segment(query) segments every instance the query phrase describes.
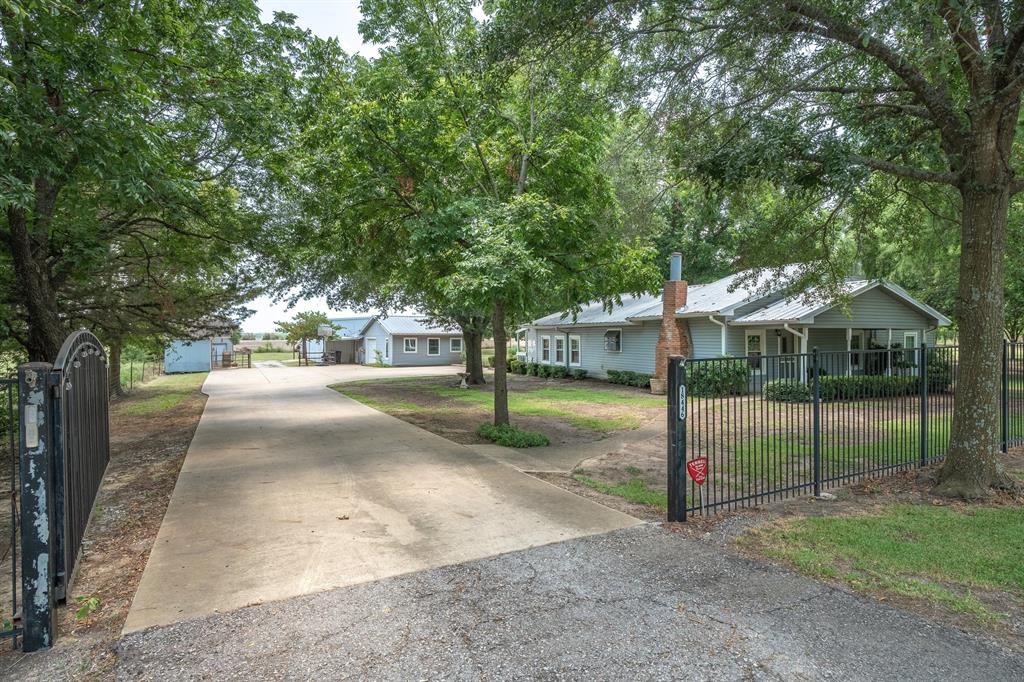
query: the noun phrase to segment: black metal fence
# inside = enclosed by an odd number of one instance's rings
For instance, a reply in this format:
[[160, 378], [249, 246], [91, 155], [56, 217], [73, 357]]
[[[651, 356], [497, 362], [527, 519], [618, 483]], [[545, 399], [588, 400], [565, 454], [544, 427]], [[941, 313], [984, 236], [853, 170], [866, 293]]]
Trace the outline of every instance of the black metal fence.
[[[959, 348], [955, 346], [898, 348], [691, 360], [674, 359], [669, 374], [669, 519], [678, 520], [703, 509], [710, 511], [739, 508], [799, 495], [819, 494], [826, 488], [928, 464], [944, 457], [949, 443], [958, 371]], [[1024, 442], [1024, 344], [1005, 344], [1002, 391], [1002, 428], [1004, 448]], [[686, 462], [701, 458], [707, 459], [707, 480], [702, 489], [685, 473]]]
[[83, 329], [68, 337], [53, 364], [38, 362], [19, 365], [17, 378], [0, 379], [0, 433], [5, 437], [0, 447], [10, 458], [9, 479], [4, 482], [10, 494], [10, 514], [0, 513], [4, 536], [10, 540], [0, 566], [10, 576], [11, 596], [3, 605], [5, 615], [0, 635], [20, 641], [25, 652], [52, 646], [56, 632], [56, 603], [67, 599], [97, 493], [109, 459], [107, 356], [98, 338]]
[[99, 486], [109, 460], [109, 429], [107, 387], [107, 359], [103, 347], [97, 338], [89, 332], [81, 331], [70, 336], [63, 345], [55, 362], [53, 378], [59, 398], [54, 401], [54, 423], [59, 427], [61, 437], [55, 445], [55, 495], [58, 505], [55, 597], [59, 600], [64, 599], [72, 581], [83, 538]]

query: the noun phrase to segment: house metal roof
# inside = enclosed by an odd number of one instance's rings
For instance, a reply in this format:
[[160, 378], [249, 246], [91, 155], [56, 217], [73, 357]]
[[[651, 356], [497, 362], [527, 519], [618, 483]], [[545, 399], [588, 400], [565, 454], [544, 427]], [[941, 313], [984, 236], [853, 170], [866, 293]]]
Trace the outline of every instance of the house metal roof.
[[360, 317], [352, 317], [334, 318], [330, 319], [331, 323], [338, 327], [337, 336], [343, 339], [350, 339], [359, 338], [363, 329], [375, 318], [371, 316], [362, 316]]
[[[683, 317], [719, 315], [729, 319], [740, 306], [753, 303], [783, 289], [797, 273], [799, 266], [791, 265], [779, 271], [764, 271], [753, 276], [750, 270], [734, 274], [707, 284], [689, 286], [686, 305], [677, 309], [676, 316]], [[569, 325], [605, 325], [628, 324], [661, 318], [662, 295], [649, 295], [640, 296], [622, 295], [622, 303], [607, 311], [601, 302], [588, 303], [573, 320], [571, 313], [556, 313], [534, 320], [530, 326], [547, 327]], [[812, 289], [800, 295], [772, 302], [737, 318], [729, 320], [729, 324], [763, 324], [767, 322], [806, 322], [818, 314], [835, 306], [838, 301], [827, 297], [823, 291]], [[899, 286], [880, 280], [850, 279], [842, 285], [842, 293], [853, 297], [879, 286], [942, 326], [950, 324], [950, 320], [933, 308], [915, 299]]]
[[428, 319], [422, 316], [395, 316], [375, 318], [391, 335], [412, 335], [461, 336], [462, 332], [457, 329], [445, 327], [431, 323]]
[[[733, 320], [733, 325], [798, 322], [810, 322], [817, 315], [835, 306], [837, 302], [816, 290], [810, 290], [805, 295], [784, 299]], [[951, 323], [949, 319], [930, 306], [914, 299], [910, 294], [898, 286], [882, 280], [855, 279], [846, 281], [842, 286], [842, 294], [853, 297], [875, 288], [884, 289], [910, 307], [916, 309], [926, 317], [934, 319], [939, 326], [945, 326]]]
[[604, 304], [600, 301], [588, 303], [579, 311], [574, 320], [571, 312], [555, 313], [536, 320], [531, 324], [539, 326], [546, 326], [627, 323], [629, 319], [640, 316], [648, 309], [655, 309], [658, 317], [661, 310], [661, 295], [646, 294], [639, 296], [626, 294], [621, 296], [622, 305], [616, 305], [609, 311], [604, 308]]

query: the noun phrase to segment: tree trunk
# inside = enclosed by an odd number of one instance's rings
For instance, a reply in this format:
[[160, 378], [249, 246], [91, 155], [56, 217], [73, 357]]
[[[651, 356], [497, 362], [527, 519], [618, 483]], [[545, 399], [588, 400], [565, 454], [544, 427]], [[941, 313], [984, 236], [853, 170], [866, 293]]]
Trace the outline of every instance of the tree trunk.
[[507, 359], [505, 351], [507, 344], [505, 325], [505, 305], [503, 301], [499, 300], [494, 303], [492, 318], [493, 334], [495, 345], [494, 390], [494, 425], [498, 426], [509, 424], [507, 377]]
[[50, 284], [45, 257], [45, 249], [36, 249], [28, 230], [27, 217], [24, 210], [10, 207], [7, 212], [10, 252], [19, 286], [17, 287], [27, 320], [28, 332], [26, 350], [31, 361], [54, 362], [66, 335], [60, 319], [56, 298]]
[[463, 334], [464, 344], [464, 350], [466, 357], [466, 371], [468, 375], [467, 382], [472, 385], [484, 385], [485, 381], [482, 357], [482, 343], [486, 327], [486, 317], [480, 316], [473, 316], [468, 318], [456, 320]]
[[961, 253], [956, 316], [961, 333], [958, 371], [950, 445], [935, 493], [948, 496], [975, 499], [989, 495], [992, 488], [1007, 485], [999, 466], [1000, 440], [1000, 405], [1004, 316], [1004, 271], [1005, 243], [1010, 191], [997, 148], [997, 133], [993, 130], [988, 134], [979, 135], [967, 163], [972, 177], [960, 187], [962, 202]]
[[466, 357], [466, 371], [468, 375], [467, 380], [467, 384], [480, 385], [485, 383], [483, 371], [482, 352], [482, 343], [483, 335], [475, 330], [465, 329], [463, 331], [464, 346]]
[[109, 349], [108, 358], [108, 398], [122, 397], [124, 393], [121, 384], [121, 375], [120, 371], [122, 347], [120, 342], [112, 342]]

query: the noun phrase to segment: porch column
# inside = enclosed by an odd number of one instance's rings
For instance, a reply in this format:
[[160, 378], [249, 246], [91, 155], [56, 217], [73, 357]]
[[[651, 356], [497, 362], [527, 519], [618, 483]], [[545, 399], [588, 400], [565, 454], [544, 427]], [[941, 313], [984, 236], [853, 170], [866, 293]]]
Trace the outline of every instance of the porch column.
[[847, 350], [846, 363], [847, 366], [846, 371], [847, 376], [852, 375], [852, 357], [851, 353], [852, 347], [852, 328], [848, 327], [846, 330], [846, 352]]
[[891, 369], [892, 361], [891, 351], [892, 341], [892, 329], [888, 327], [888, 334], [886, 347], [887, 353], [885, 357], [886, 361], [886, 375], [892, 375]]

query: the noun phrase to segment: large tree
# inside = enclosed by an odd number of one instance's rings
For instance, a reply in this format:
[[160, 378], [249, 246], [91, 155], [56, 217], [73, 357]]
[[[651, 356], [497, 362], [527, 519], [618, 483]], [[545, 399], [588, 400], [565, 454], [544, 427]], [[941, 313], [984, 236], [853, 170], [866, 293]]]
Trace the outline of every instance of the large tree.
[[[961, 331], [960, 372], [950, 446], [937, 491], [972, 498], [1011, 482], [998, 468], [1000, 359], [1004, 309], [1004, 259], [1008, 211], [1013, 198], [1024, 186], [1017, 136], [1024, 76], [1024, 4], [1012, 1], [897, 0], [884, 3], [795, 0], [719, 0], [531, 3], [524, 0], [502, 2], [505, 19], [496, 25], [504, 45], [523, 46], [568, 37], [615, 49], [631, 66], [636, 88], [664, 114], [664, 129], [679, 141], [679, 158], [687, 171], [729, 183], [770, 178], [787, 184], [793, 202], [810, 199], [821, 219], [811, 234], [797, 235], [804, 240], [833, 234], [847, 197], [876, 172], [916, 184], [949, 186], [958, 197], [959, 279], [954, 312]], [[775, 247], [790, 245], [776, 234]]]
[[[178, 301], [143, 272], [189, 252], [188, 239], [233, 241], [236, 261], [257, 244], [263, 222], [258, 209], [263, 204], [268, 165], [287, 128], [295, 62], [307, 39], [284, 15], [264, 25], [252, 0], [143, 0], [139, 2], [76, 2], [4, 0], [0, 5], [0, 240], [0, 261], [13, 275], [2, 279], [3, 322], [23, 341], [32, 360], [52, 360], [69, 328], [81, 324], [105, 331], [119, 300], [150, 330], [174, 315], [173, 309], [197, 304], [200, 299]], [[192, 284], [209, 292], [224, 269], [209, 273], [193, 270]], [[217, 296], [208, 313], [223, 308], [224, 298]], [[164, 247], [183, 250], [179, 255], [159, 251]]]
[[491, 65], [479, 53], [479, 25], [467, 3], [378, 1], [362, 3], [364, 38], [387, 46], [376, 60], [344, 60], [339, 67], [322, 69], [330, 77], [308, 90], [318, 98], [317, 116], [309, 123], [303, 146], [312, 161], [301, 164], [298, 187], [308, 190], [301, 202], [307, 221], [300, 277], [350, 298], [357, 293], [383, 307], [385, 302], [420, 302], [436, 317], [458, 320], [462, 314], [488, 319], [495, 340], [494, 421], [508, 424], [505, 347], [508, 329], [542, 310], [572, 307], [591, 299], [651, 288], [657, 278], [649, 264], [651, 252], [621, 237], [619, 208], [611, 185], [601, 167], [616, 123], [615, 114], [601, 93], [595, 71], [573, 68], [572, 55], [524, 60], [515, 64]]

